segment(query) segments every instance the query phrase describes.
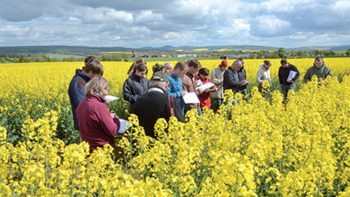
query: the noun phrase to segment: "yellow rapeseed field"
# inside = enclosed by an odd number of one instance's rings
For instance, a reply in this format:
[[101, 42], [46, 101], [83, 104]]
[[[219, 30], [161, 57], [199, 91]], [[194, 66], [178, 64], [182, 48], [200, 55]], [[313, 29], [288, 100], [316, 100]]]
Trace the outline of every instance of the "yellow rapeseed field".
[[[129, 122], [135, 126], [117, 143], [125, 157], [117, 162], [112, 159], [113, 152], [110, 146], [89, 154], [88, 143], [73, 143], [74, 132], [68, 94], [68, 85], [77, 68], [83, 68], [83, 62], [65, 63], [56, 63], [0, 64], [1, 73], [0, 78], [0, 196], [334, 196], [350, 196], [350, 132], [350, 58], [328, 58], [324, 61], [332, 70], [334, 78], [326, 80], [326, 85], [318, 86], [315, 77], [311, 83], [305, 84], [301, 80], [307, 69], [313, 65], [313, 59], [289, 59], [288, 61], [299, 69], [301, 77], [297, 82], [296, 90], [285, 107], [282, 103], [283, 98], [277, 78], [277, 72], [280, 64], [278, 59], [272, 60], [271, 75], [273, 79], [271, 98], [267, 101], [258, 93], [255, 77], [260, 65], [264, 60], [245, 60], [247, 79], [252, 82], [249, 86], [250, 97], [248, 103], [242, 101], [235, 105], [223, 105], [215, 115], [212, 110], [205, 110], [202, 117], [197, 115], [195, 110], [187, 113], [187, 123], [182, 123], [172, 118], [169, 123], [160, 118], [155, 126], [159, 139], [155, 140], [144, 135], [143, 128], [138, 125], [137, 117], [130, 115]], [[127, 77], [127, 71], [131, 63], [117, 62], [102, 62], [105, 70], [104, 76], [110, 83], [111, 94], [121, 97], [123, 83]], [[126, 105], [121, 98], [119, 103], [109, 105], [112, 112], [125, 113]], [[200, 61], [203, 66], [211, 70], [219, 65], [221, 60]], [[146, 77], [151, 78], [151, 68], [156, 62], [147, 62], [150, 73]], [[232, 92], [228, 91], [225, 95], [232, 97]], [[227, 60], [230, 66], [233, 60]]]

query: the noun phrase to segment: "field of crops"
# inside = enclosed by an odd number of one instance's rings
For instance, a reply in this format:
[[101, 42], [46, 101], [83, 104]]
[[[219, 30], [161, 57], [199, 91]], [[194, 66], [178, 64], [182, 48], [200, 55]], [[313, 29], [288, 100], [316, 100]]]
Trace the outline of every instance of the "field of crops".
[[[229, 104], [221, 107], [215, 115], [212, 110], [205, 111], [199, 118], [193, 110], [186, 114], [187, 122], [182, 124], [173, 119], [168, 123], [161, 118], [155, 127], [160, 139], [156, 141], [145, 136], [142, 128], [138, 126], [137, 117], [127, 115], [128, 104], [122, 98], [122, 86], [127, 76], [127, 71], [131, 63], [113, 62], [102, 62], [105, 70], [104, 76], [110, 83], [111, 94], [120, 98], [109, 105], [110, 110], [133, 123], [134, 127], [120, 140], [118, 145], [123, 152], [125, 159], [115, 162], [112, 157], [113, 152], [110, 147], [90, 154], [87, 143], [79, 143], [79, 134], [74, 130], [68, 94], [68, 85], [77, 68], [83, 68], [83, 62], [56, 63], [0, 64], [0, 90], [0, 188], [0, 196], [172, 196], [350, 196], [350, 95], [350, 58], [329, 58], [324, 61], [332, 70], [334, 78], [328, 81], [326, 85], [318, 86], [315, 80], [307, 85], [301, 81], [308, 68], [313, 65], [313, 59], [290, 59], [289, 62], [297, 67], [302, 75], [297, 82], [296, 89], [286, 107], [282, 103], [283, 98], [277, 78], [277, 72], [280, 65], [279, 60], [271, 60], [272, 92], [268, 101], [261, 97], [257, 90], [255, 79], [261, 60], [246, 60], [247, 79], [253, 83], [247, 87], [250, 94], [249, 103], [241, 102], [233, 106]], [[211, 70], [220, 64], [221, 60], [200, 61], [203, 66]], [[149, 71], [147, 78], [151, 77], [151, 68], [156, 62], [148, 62]], [[228, 60], [230, 66], [233, 60]], [[151, 147], [149, 141], [154, 141]]]

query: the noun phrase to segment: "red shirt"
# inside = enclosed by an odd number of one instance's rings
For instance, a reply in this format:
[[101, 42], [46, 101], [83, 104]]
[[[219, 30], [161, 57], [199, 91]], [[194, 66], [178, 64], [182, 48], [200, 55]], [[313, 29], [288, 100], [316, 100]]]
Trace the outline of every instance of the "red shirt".
[[114, 148], [116, 148], [115, 140], [114, 136], [118, 131], [120, 127], [120, 122], [118, 118], [112, 118], [111, 113], [105, 103], [104, 105], [105, 100], [101, 97], [94, 94], [94, 95], [84, 98], [77, 108], [76, 112], [82, 140], [88, 142], [90, 146], [90, 153], [98, 147], [104, 148], [102, 146], [108, 143]]
[[[213, 91], [209, 91], [209, 92], [202, 94], [201, 93], [198, 97], [200, 102], [200, 107], [202, 110], [205, 105], [209, 110], [211, 106], [210, 93], [210, 92], [214, 92]], [[196, 82], [198, 80], [200, 80], [202, 83], [202, 85], [207, 83], [209, 82], [213, 83], [212, 82], [208, 77], [204, 80], [200, 77], [197, 74], [195, 77]]]

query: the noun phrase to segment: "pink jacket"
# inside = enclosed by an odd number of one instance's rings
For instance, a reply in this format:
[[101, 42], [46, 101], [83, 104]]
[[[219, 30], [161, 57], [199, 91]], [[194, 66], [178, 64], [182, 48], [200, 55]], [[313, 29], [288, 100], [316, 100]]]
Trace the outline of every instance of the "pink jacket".
[[98, 147], [104, 148], [102, 146], [108, 143], [114, 148], [116, 148], [115, 140], [114, 136], [118, 131], [120, 127], [120, 122], [118, 118], [112, 118], [112, 117], [108, 108], [104, 103], [106, 101], [101, 97], [94, 94], [94, 95], [84, 98], [77, 108], [76, 112], [82, 140], [88, 142], [90, 146], [90, 153]]

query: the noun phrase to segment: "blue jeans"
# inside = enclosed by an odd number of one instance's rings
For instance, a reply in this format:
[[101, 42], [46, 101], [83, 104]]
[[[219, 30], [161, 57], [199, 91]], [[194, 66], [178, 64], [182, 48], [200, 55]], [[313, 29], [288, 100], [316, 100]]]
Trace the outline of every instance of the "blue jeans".
[[286, 85], [282, 84], [281, 87], [282, 93], [284, 97], [284, 101], [288, 100], [287, 99], [288, 94], [289, 90], [294, 90], [295, 88], [295, 83], [293, 82], [292, 84]]
[[199, 116], [203, 115], [201, 108], [200, 107], [197, 109], [198, 113]]
[[241, 90], [239, 90], [239, 94], [240, 93], [244, 95], [243, 100], [244, 100], [248, 101], [247, 90], [245, 89]]
[[223, 99], [219, 98], [215, 98], [215, 100], [218, 108], [219, 107], [223, 104]]

